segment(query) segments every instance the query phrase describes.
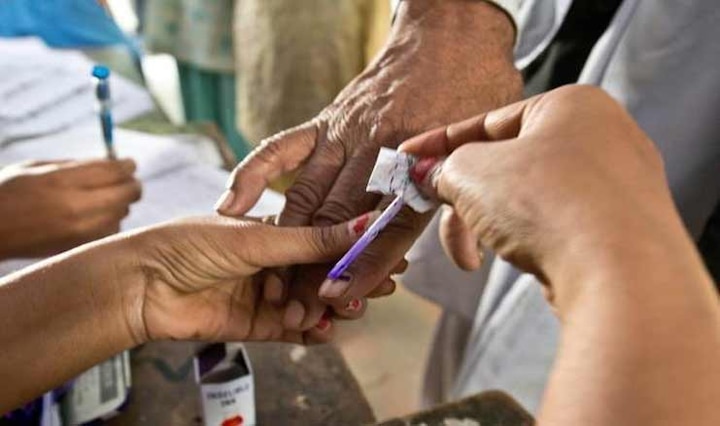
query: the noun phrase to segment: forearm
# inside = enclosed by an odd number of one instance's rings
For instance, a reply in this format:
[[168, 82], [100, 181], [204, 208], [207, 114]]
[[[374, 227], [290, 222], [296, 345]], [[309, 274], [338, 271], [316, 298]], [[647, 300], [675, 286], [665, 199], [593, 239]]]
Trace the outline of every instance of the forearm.
[[[712, 283], [688, 238], [682, 233], [669, 239], [658, 239], [636, 250], [608, 252], [584, 259], [585, 273], [571, 273], [553, 284], [563, 325], [561, 349], [546, 393], [540, 424], [602, 424], [625, 425], [650, 424], [656, 425], [673, 424], [716, 425], [720, 419], [716, 406], [720, 396], [720, 315]], [[628, 234], [627, 246], [634, 236]]]
[[[131, 317], [122, 307], [133, 305], [129, 298], [141, 298], [140, 291], [132, 292], [142, 284], [132, 262], [133, 257], [121, 240], [91, 244], [50, 259], [30, 269], [3, 278], [0, 283], [0, 382], [7, 391], [0, 393], [0, 414], [5, 412], [68, 380], [95, 364], [123, 350], [134, 346], [136, 338], [127, 319]], [[123, 277], [122, 286], [115, 277]]]
[[476, 50], [485, 46], [496, 48], [503, 54], [503, 59], [512, 61], [512, 50], [514, 45], [515, 33], [514, 23], [508, 14], [492, 3], [478, 0], [474, 1], [450, 0], [406, 0], [401, 2], [398, 8], [391, 38], [404, 34], [418, 35], [422, 36], [425, 32], [432, 32], [432, 38], [452, 39], [454, 43], [445, 45], [446, 50], [463, 49]]

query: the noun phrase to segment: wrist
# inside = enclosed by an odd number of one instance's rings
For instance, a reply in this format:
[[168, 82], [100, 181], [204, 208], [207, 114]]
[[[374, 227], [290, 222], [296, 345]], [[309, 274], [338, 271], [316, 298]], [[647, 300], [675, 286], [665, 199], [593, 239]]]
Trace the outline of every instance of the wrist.
[[418, 30], [422, 33], [432, 33], [434, 37], [455, 39], [457, 43], [444, 46], [449, 50], [464, 46], [474, 50], [482, 46], [490, 46], [496, 48], [508, 58], [512, 59], [516, 30], [512, 18], [501, 8], [490, 2], [478, 0], [474, 1], [450, 0], [405, 0], [400, 3], [394, 24], [393, 36], [405, 33], [417, 34]]
[[118, 323], [118, 327], [122, 330], [123, 340], [128, 341], [130, 347], [138, 346], [149, 341], [143, 316], [145, 300], [144, 300], [147, 281], [144, 271], [144, 259], [142, 238], [130, 237], [110, 238], [98, 252], [98, 261], [108, 265], [108, 270], [98, 274], [97, 281], [105, 280], [110, 288], [112, 301], [111, 305]]
[[[626, 302], [630, 312], [637, 308], [633, 293], [643, 298], [669, 294], [672, 289], [681, 290], [687, 281], [707, 279], [704, 269], [693, 244], [683, 227], [679, 218], [668, 215], [653, 221], [636, 220], [624, 225], [611, 220], [606, 221], [613, 227], [596, 227], [594, 232], [577, 232], [577, 236], [562, 244], [562, 250], [549, 250], [544, 262], [544, 271], [551, 289], [552, 301], [562, 316], [566, 316], [579, 307], [591, 303], [603, 303], [616, 299], [615, 309], [621, 309]], [[669, 285], [662, 292], [660, 282]]]

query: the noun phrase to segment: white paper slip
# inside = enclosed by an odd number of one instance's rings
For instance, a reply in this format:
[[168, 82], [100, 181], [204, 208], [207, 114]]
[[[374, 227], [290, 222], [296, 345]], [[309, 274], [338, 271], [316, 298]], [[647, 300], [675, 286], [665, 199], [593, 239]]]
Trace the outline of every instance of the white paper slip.
[[438, 206], [437, 202], [424, 196], [410, 178], [410, 170], [416, 162], [416, 158], [408, 154], [387, 148], [381, 148], [377, 160], [366, 189], [369, 192], [375, 192], [387, 195], [401, 196], [404, 202], [414, 210], [421, 213], [426, 212]]

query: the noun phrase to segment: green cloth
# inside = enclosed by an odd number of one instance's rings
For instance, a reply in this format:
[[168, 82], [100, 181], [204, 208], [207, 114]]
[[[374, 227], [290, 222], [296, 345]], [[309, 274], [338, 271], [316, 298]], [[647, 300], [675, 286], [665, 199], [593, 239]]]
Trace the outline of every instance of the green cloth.
[[249, 153], [249, 145], [236, 128], [235, 72], [232, 29], [233, 9], [234, 0], [153, 0], [146, 3], [145, 14], [145, 43], [148, 51], [167, 53], [175, 57], [178, 61], [181, 89], [187, 122], [212, 121], [218, 125], [239, 160]]
[[146, 47], [151, 51], [168, 53], [180, 60], [208, 71], [234, 72], [233, 38], [232, 33], [234, 0], [152, 0], [146, 2], [144, 39]]
[[178, 61], [181, 87], [185, 114], [188, 121], [213, 121], [218, 125], [239, 160], [243, 158], [249, 153], [249, 144], [238, 131], [235, 123], [236, 113], [235, 90], [235, 76], [230, 73], [215, 72], [202, 70], [198, 67]]

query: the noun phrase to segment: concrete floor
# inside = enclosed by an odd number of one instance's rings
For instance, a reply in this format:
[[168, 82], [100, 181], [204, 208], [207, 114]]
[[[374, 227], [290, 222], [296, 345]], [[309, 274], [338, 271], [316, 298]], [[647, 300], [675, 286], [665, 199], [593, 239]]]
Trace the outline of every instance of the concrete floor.
[[337, 331], [336, 343], [358, 381], [375, 413], [377, 419], [381, 420], [414, 412], [419, 409], [419, 399], [425, 362], [435, 323], [439, 317], [440, 311], [438, 307], [415, 295], [399, 285], [395, 294], [386, 298], [372, 301], [364, 317], [358, 321], [341, 323]]

